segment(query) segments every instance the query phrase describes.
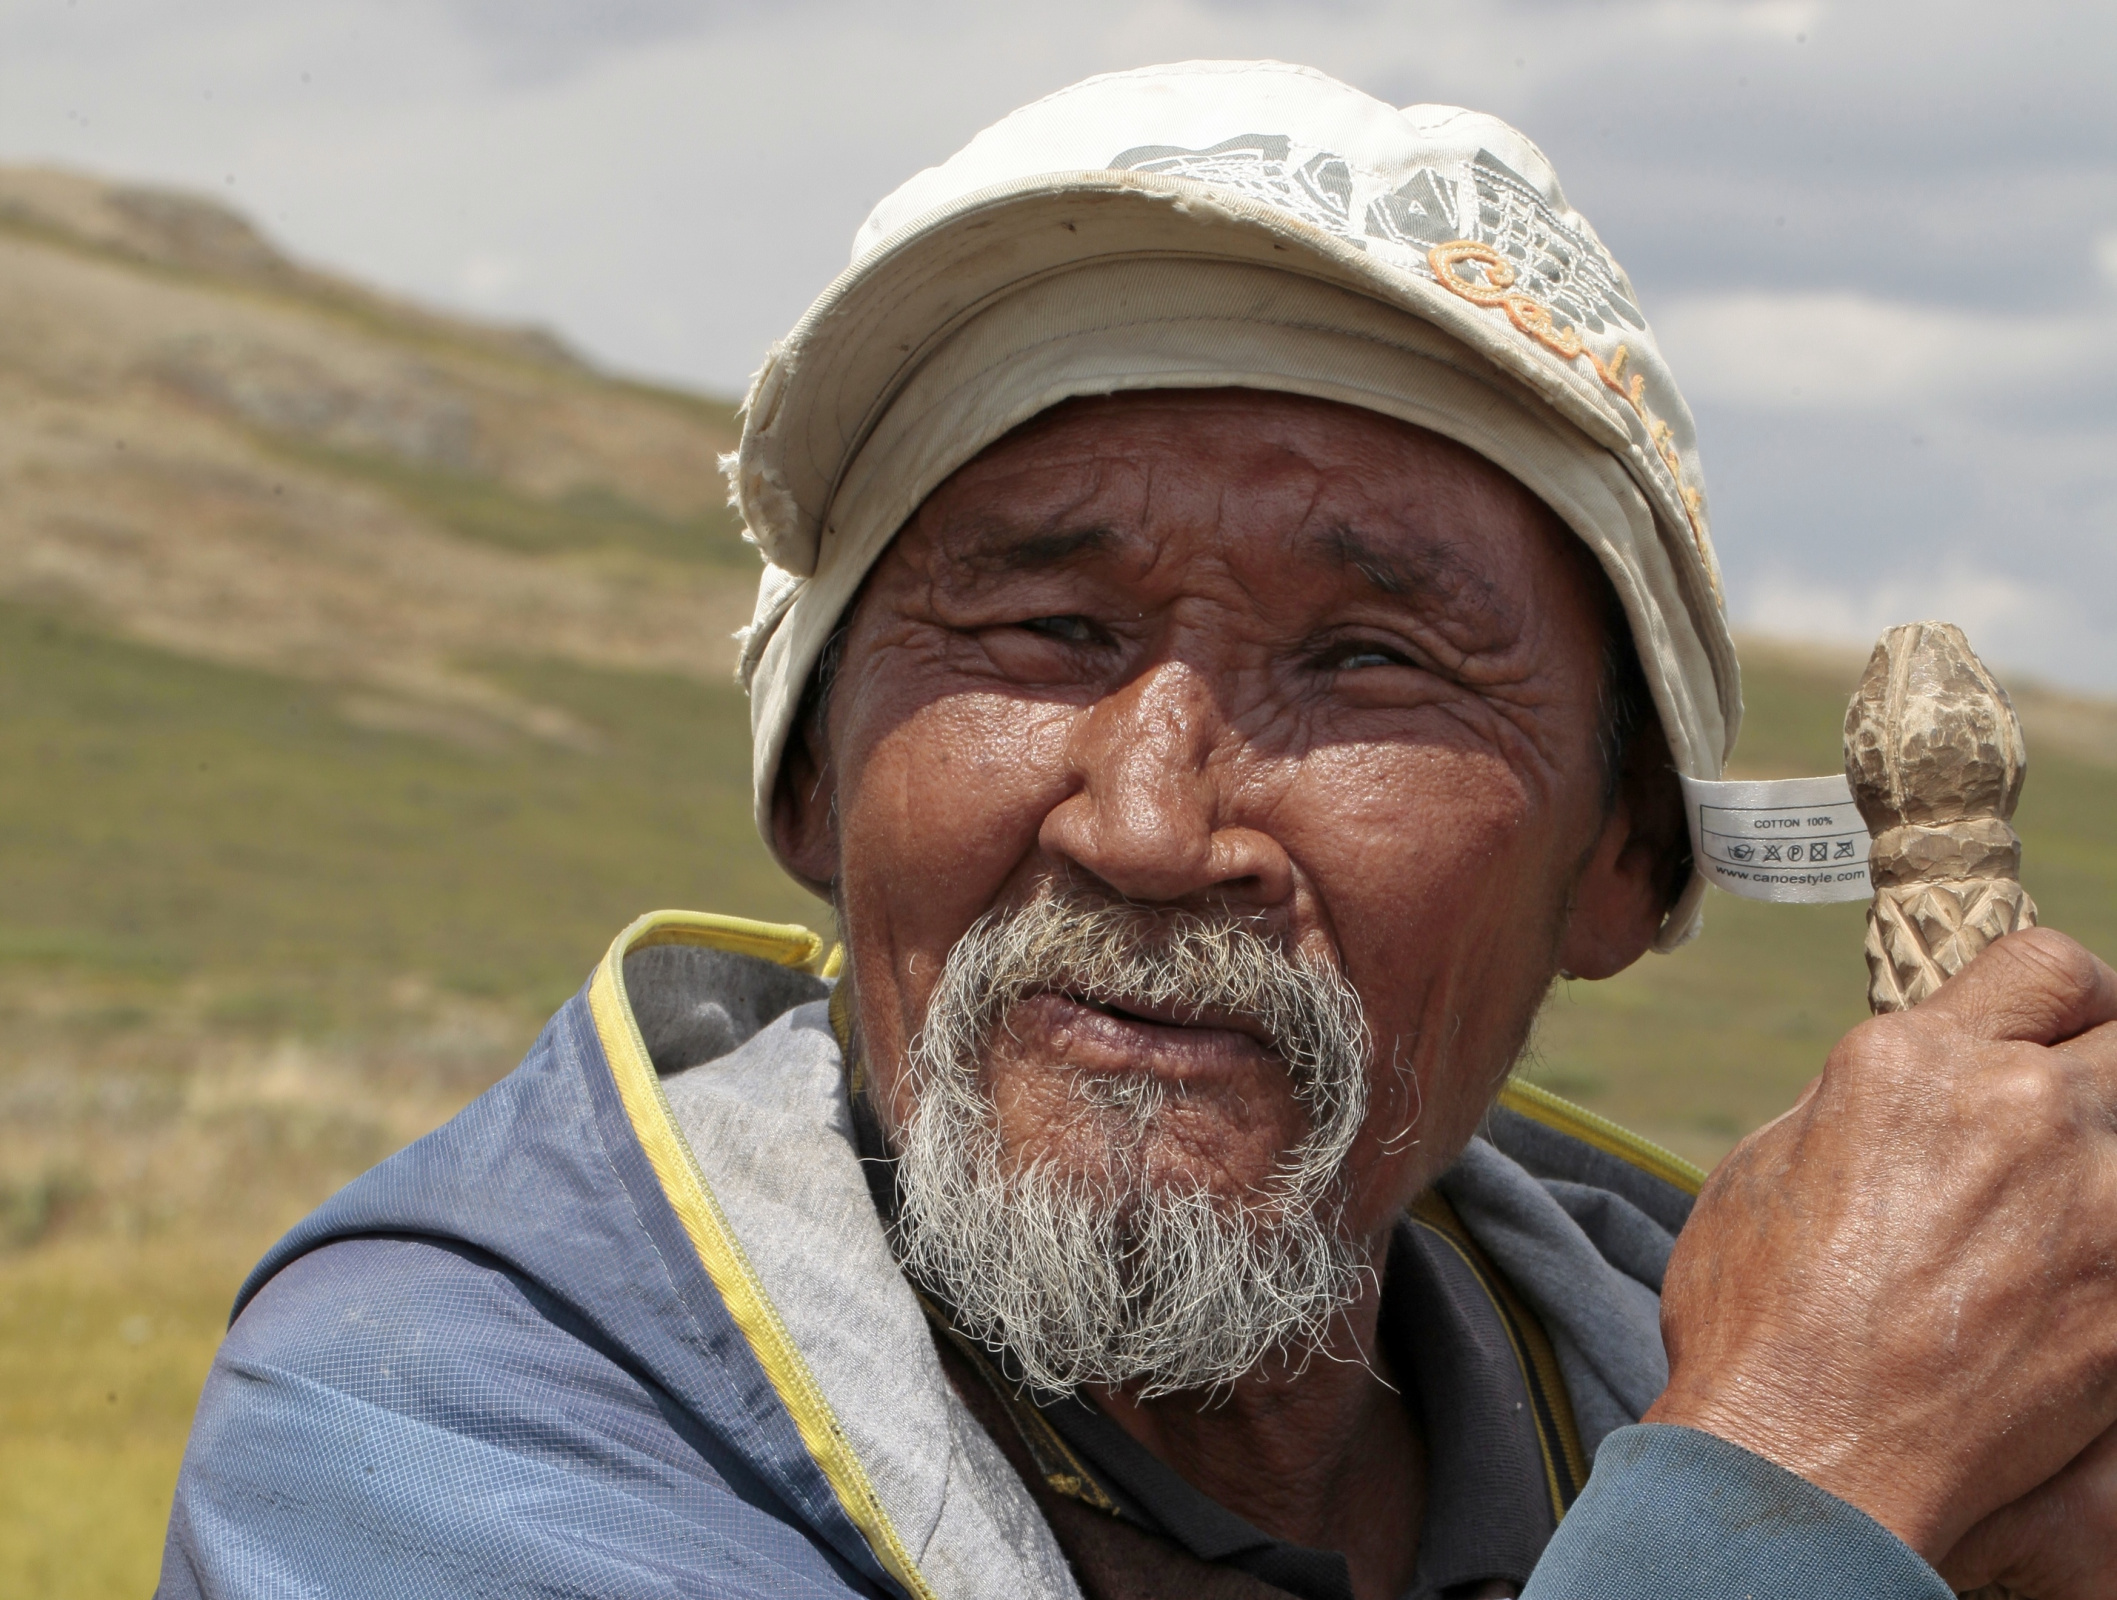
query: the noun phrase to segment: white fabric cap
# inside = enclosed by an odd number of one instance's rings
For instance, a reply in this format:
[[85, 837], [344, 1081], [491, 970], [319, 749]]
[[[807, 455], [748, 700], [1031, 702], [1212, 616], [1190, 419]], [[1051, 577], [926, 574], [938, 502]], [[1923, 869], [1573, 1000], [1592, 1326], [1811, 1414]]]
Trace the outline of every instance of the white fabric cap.
[[[1143, 388], [1249, 386], [1352, 403], [1436, 431], [1484, 455], [1542, 498], [1595, 552], [1621, 600], [1680, 774], [1717, 779], [1740, 718], [1739, 682], [1710, 542], [1690, 415], [1618, 270], [1532, 143], [1497, 119], [1445, 106], [1396, 110], [1311, 70], [1275, 63], [1196, 62], [1094, 78], [1014, 113], [881, 203], [856, 238], [854, 261], [769, 357], [753, 384], [731, 473], [736, 502], [768, 561], [740, 666], [752, 703], [756, 819], [766, 839], [780, 760], [810, 672], [869, 569], [917, 506], [954, 471], [1016, 425], [1069, 397]], [[1693, 877], [1657, 941], [1669, 949], [1696, 932], [1703, 882]]]

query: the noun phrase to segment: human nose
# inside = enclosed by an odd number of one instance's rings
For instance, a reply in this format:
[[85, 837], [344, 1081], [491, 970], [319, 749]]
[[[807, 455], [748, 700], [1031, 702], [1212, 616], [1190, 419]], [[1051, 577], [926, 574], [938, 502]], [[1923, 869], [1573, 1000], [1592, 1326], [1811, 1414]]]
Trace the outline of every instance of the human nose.
[[1225, 746], [1227, 731], [1207, 686], [1195, 670], [1181, 663], [1163, 663], [1095, 703], [1076, 726], [1067, 755], [1079, 783], [1073, 792], [1046, 816], [1038, 841], [1047, 854], [1066, 860], [1133, 901], [1172, 902], [1208, 898], [1268, 906], [1287, 900], [1293, 889], [1292, 863], [1276, 839], [1266, 832], [1227, 821], [1232, 776]]

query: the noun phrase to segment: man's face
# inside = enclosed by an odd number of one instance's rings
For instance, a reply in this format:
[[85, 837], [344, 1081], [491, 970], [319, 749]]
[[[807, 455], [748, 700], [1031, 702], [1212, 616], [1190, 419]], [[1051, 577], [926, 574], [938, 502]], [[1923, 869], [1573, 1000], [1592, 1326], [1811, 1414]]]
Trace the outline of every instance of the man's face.
[[[906, 1127], [917, 1089], [906, 1063], [950, 954], [978, 920], [1064, 890], [1093, 902], [1231, 915], [1296, 960], [1340, 973], [1365, 1009], [1369, 1113], [1342, 1162], [1342, 1226], [1369, 1241], [1455, 1156], [1512, 1063], [1554, 970], [1615, 971], [1651, 939], [1658, 906], [1645, 853], [1604, 801], [1604, 598], [1586, 552], [1541, 503], [1481, 457], [1434, 435], [1355, 408], [1255, 391], [1138, 393], [1062, 406], [992, 446], [929, 497], [872, 573], [848, 625], [820, 750], [796, 749], [780, 792], [781, 845], [807, 874], [835, 882], [866, 1062], [885, 1125]], [[1233, 1199], [1256, 1192], [1310, 1131], [1312, 1108], [1266, 1030], [1241, 1016], [1062, 986], [1011, 999], [976, 1061], [1006, 1161], [1061, 1172], [1106, 1172], [1111, 1118], [1083, 1113], [1151, 1086], [1153, 1113], [1127, 1157], [1147, 1172]]]

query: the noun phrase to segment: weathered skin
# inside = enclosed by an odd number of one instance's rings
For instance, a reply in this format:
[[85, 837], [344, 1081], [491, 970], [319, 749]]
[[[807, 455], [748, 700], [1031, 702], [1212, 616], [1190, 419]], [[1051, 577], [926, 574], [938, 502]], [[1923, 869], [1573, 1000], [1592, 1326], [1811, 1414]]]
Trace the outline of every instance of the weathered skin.
[[[1602, 583], [1579, 544], [1521, 487], [1464, 449], [1366, 412], [1276, 394], [1145, 393], [1066, 405], [996, 444], [928, 499], [872, 575], [853, 614], [824, 728], [796, 735], [774, 816], [782, 853], [805, 875], [836, 884], [865, 1054], [888, 1121], [903, 1121], [903, 1055], [950, 947], [979, 915], [1065, 875], [1153, 904], [1231, 905], [1341, 966], [1366, 1003], [1375, 1039], [1373, 1115], [1350, 1160], [1351, 1225], [1371, 1242], [1458, 1152], [1502, 1079], [1555, 972], [1607, 977], [1643, 954], [1657, 928], [1682, 821], [1657, 738], [1643, 739], [1608, 805], [1597, 736], [1604, 636]], [[1704, 1200], [1673, 1279], [1667, 1333], [1679, 1367], [1661, 1419], [1705, 1426], [1810, 1475], [1938, 1556], [1977, 1518], [2050, 1476], [2117, 1413], [2117, 1318], [2084, 1280], [2062, 1325], [2014, 1307], [2034, 1276], [2023, 1243], [2076, 1266], [2109, 1244], [2117, 1158], [2104, 1116], [2039, 1127], [2041, 1146], [1994, 1112], [2027, 1082], [2077, 1085], [2076, 1110], [2117, 1102], [2107, 1035], [2041, 1050], [2117, 1015], [2117, 979], [2068, 942], [2043, 934], [1983, 982], [2029, 1021], [1945, 1032], [1945, 1004], [1853, 1036], [1802, 1110], [1745, 1146]], [[1395, 1596], [1410, 1575], [1423, 1500], [1422, 1447], [1375, 1347], [1376, 1296], [1347, 1316], [1331, 1359], [1258, 1371], [1222, 1406], [1104, 1396], [1114, 1417], [1197, 1486], [1281, 1538], [1346, 1552], [1360, 1596]], [[1173, 1088], [1155, 1159], [1232, 1192], [1263, 1177], [1304, 1126], [1281, 1063], [1241, 1026], [1097, 1008], [1050, 994], [1022, 1006], [985, 1070], [1011, 1156], [1095, 1163], [1066, 1085], [1078, 1074], [1156, 1073]], [[1935, 1260], [1989, 1263], [1979, 1335], [2023, 1365], [2001, 1401], [1957, 1388], [1993, 1379], [1990, 1351], [1935, 1344]], [[1903, 1128], [1941, 1139], [1964, 1174], [1988, 1176], [1982, 1210], [1934, 1208], [1922, 1154]], [[1890, 1449], [1885, 1483], [1833, 1448], [1850, 1421]], [[1991, 1179], [2027, 1152], [2054, 1164], [2034, 1194]], [[1945, 1126], [1924, 1088], [1960, 1078]], [[1943, 1411], [1961, 1425], [1944, 1443], [1918, 1424]], [[1834, 1292], [1844, 1263], [1858, 1264], [1853, 1305]], [[1801, 1122], [1827, 1096], [1837, 1120]], [[1956, 1470], [1969, 1440], [1979, 1472]]]

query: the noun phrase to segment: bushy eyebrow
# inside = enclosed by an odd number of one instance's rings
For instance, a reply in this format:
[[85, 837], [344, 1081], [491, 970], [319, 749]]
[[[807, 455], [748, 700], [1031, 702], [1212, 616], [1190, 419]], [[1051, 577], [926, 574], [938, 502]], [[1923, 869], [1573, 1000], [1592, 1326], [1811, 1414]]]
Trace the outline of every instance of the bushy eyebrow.
[[1064, 566], [1083, 556], [1106, 553], [1121, 542], [1116, 531], [1106, 526], [1024, 528], [1015, 525], [995, 523], [979, 529], [949, 553], [949, 564], [973, 576], [986, 577], [1038, 571]]
[[1489, 589], [1489, 585], [1447, 546], [1428, 545], [1409, 552], [1382, 550], [1375, 542], [1348, 524], [1335, 524], [1311, 533], [1305, 541], [1312, 560], [1355, 573], [1381, 594], [1402, 598], [1426, 593], [1451, 600], [1464, 596], [1464, 592]]
[[[1493, 617], [1501, 608], [1491, 580], [1445, 544], [1425, 544], [1410, 550], [1387, 548], [1349, 524], [1336, 523], [1300, 534], [1296, 556], [1354, 575], [1379, 595], [1457, 613]], [[1034, 527], [995, 518], [951, 541], [946, 564], [971, 581], [1062, 569], [1084, 558], [1110, 555], [1130, 542], [1120, 531], [1103, 523], [1071, 526], [1055, 521]]]

